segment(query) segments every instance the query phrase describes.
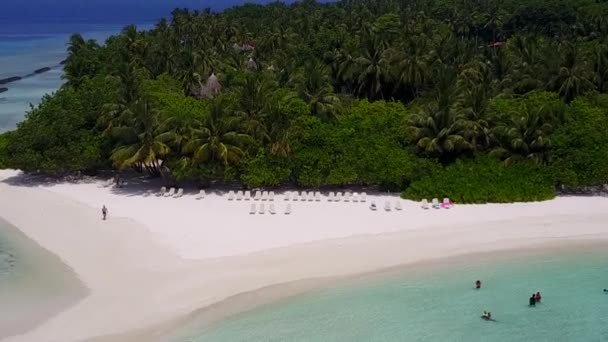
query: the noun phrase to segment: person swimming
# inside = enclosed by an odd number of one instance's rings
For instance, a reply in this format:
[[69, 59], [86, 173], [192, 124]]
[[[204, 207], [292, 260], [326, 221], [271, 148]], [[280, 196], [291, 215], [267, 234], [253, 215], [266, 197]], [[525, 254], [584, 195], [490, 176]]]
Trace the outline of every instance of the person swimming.
[[536, 304], [536, 299], [535, 294], [532, 294], [532, 295], [529, 300], [529, 305], [531, 306], [535, 306]]
[[481, 281], [479, 280], [478, 279], [475, 283], [475, 285], [476, 289], [480, 289], [481, 287]]
[[489, 321], [493, 320], [491, 316], [491, 312], [488, 312], [484, 310], [482, 314], [482, 319], [488, 320]]
[[540, 303], [542, 298], [541, 294], [539, 293], [541, 292], [537, 292], [535, 296], [535, 301], [536, 303]]

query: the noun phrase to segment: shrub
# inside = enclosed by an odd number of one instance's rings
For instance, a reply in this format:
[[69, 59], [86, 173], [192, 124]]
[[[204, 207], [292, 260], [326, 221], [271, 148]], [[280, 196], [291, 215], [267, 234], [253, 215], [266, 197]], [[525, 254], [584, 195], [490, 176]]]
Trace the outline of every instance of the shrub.
[[499, 203], [547, 200], [555, 197], [555, 192], [552, 183], [552, 179], [546, 169], [535, 166], [529, 163], [518, 163], [508, 166], [496, 159], [485, 156], [481, 156], [474, 160], [460, 160], [421, 179], [412, 183], [401, 195], [405, 198], [415, 200], [447, 197], [457, 203], [486, 203], [490, 202]]

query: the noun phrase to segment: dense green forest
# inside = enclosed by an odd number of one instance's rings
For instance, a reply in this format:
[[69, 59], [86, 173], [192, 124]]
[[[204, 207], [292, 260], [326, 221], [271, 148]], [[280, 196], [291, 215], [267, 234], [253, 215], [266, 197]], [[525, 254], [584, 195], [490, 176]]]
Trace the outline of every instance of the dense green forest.
[[608, 184], [608, 4], [606, 0], [345, 0], [324, 5], [309, 0], [293, 4], [245, 5], [218, 13], [175, 9], [169, 20], [160, 20], [151, 31], [139, 31], [131, 25], [102, 44], [74, 34], [69, 41], [64, 86], [31, 111], [16, 130], [0, 136], [0, 166], [53, 174], [81, 171], [91, 173], [104, 169], [131, 170], [165, 178], [167, 183], [195, 181], [204, 186], [216, 183], [240, 183], [248, 187], [291, 185], [310, 187], [368, 186], [401, 192], [410, 199], [449, 196], [457, 202], [503, 202], [547, 199], [555, 196], [556, 189], [577, 189]]

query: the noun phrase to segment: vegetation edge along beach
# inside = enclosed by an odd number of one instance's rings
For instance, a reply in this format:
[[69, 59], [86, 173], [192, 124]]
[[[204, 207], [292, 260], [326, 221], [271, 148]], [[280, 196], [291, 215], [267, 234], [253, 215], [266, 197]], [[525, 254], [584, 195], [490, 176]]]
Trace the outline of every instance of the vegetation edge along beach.
[[249, 187], [273, 187], [287, 184], [305, 187], [371, 186], [382, 190], [401, 191], [406, 199], [446, 197], [461, 203], [530, 201], [550, 199], [559, 191], [603, 190], [608, 178], [608, 3], [588, 0], [538, 1], [523, 0], [458, 2], [443, 0], [419, 2], [354, 0], [322, 4], [310, 1], [239, 6], [219, 13], [178, 9], [147, 32], [128, 26], [102, 44], [76, 34], [71, 37], [64, 67], [65, 84], [28, 113], [16, 130], [0, 135], [0, 167], [57, 175], [76, 172], [94, 174], [102, 170], [133, 170], [163, 177], [167, 185], [193, 180], [203, 187], [219, 183], [234, 183]]

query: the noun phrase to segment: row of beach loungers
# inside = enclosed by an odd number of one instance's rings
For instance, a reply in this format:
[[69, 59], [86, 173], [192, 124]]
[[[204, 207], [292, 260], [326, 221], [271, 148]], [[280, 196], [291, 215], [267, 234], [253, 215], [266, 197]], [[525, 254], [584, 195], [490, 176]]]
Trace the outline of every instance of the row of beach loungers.
[[428, 200], [424, 199], [421, 202], [421, 207], [426, 210], [431, 208], [431, 207], [435, 209], [442, 209], [440, 208], [448, 209], [452, 208], [454, 205], [448, 198], [444, 198], [442, 202], [440, 204], [437, 198], [433, 198], [430, 206]]
[[[265, 214], [266, 210], [265, 203], [259, 203], [254, 202], [253, 204], [252, 202], [250, 209], [249, 214]], [[275, 208], [275, 204], [271, 202], [271, 203], [268, 204], [268, 213], [274, 216], [277, 212]], [[287, 203], [285, 207], [284, 214], [286, 215], [290, 215], [292, 211], [291, 203]]]
[[[275, 193], [272, 191], [256, 191], [253, 197], [250, 191], [229, 191], [227, 198], [229, 201], [236, 200], [238, 201], [243, 200], [268, 201], [275, 201]], [[304, 202], [306, 201], [311, 202], [313, 201], [320, 202], [322, 198], [321, 192], [315, 192], [311, 191], [309, 192], [303, 191], [300, 193], [296, 192], [286, 192], [284, 196], [284, 201], [299, 201]], [[330, 192], [327, 197], [327, 201], [332, 202], [338, 202], [342, 200], [345, 202], [366, 202], [367, 193], [361, 193], [360, 195], [356, 193], [345, 192], [343, 197], [341, 192], [333, 193], [335, 192]]]
[[[395, 202], [394, 209], [398, 211], [399, 211], [403, 210], [402, 205], [400, 200], [396, 200]], [[392, 207], [390, 201], [388, 201], [388, 200], [384, 202], [384, 210], [387, 211], [391, 211], [392, 209]], [[372, 211], [376, 211], [378, 209], [374, 201], [372, 201], [370, 207], [370, 208]]]
[[167, 191], [166, 187], [162, 186], [157, 196], [160, 197], [168, 197], [179, 198], [183, 196], [184, 192], [183, 188], [178, 188], [176, 192], [176, 189], [172, 187]]

